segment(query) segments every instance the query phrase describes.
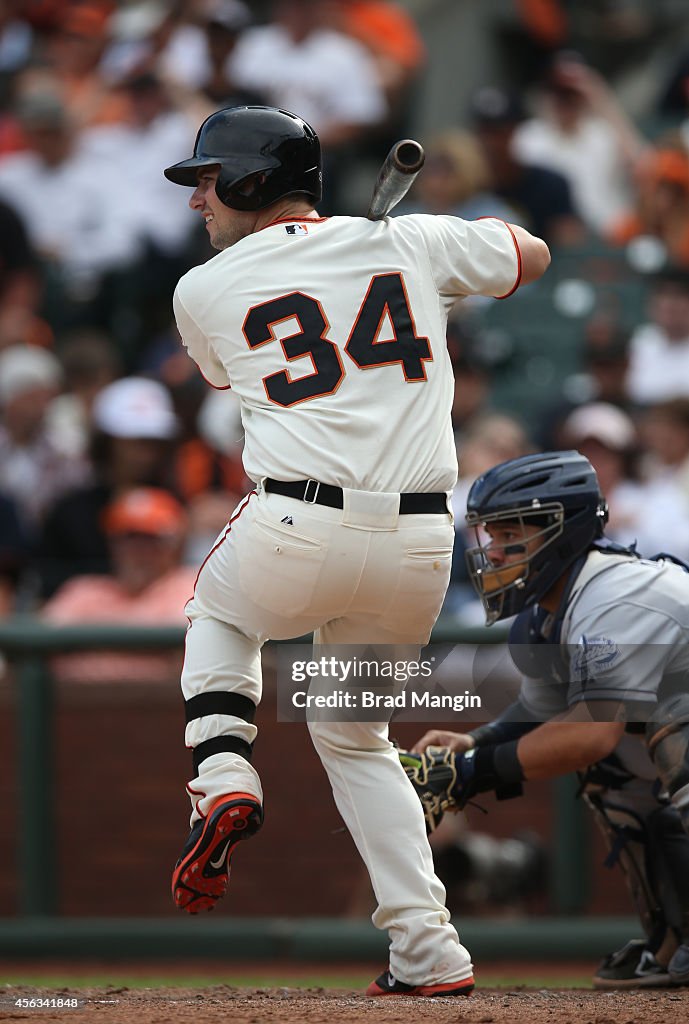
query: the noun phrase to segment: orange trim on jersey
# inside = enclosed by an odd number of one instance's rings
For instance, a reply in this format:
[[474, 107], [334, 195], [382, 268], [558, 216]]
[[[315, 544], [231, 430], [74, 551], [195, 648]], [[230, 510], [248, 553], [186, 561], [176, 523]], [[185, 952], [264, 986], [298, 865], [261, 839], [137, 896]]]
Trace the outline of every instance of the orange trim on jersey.
[[[247, 494], [246, 499], [237, 512], [229, 521], [223, 535], [220, 539], [213, 547], [204, 560], [198, 571], [194, 585], [194, 595], [199, 577], [202, 570], [212, 555], [225, 540], [231, 530], [232, 523], [236, 521], [247, 506], [252, 496], [258, 494], [254, 489]], [[207, 796], [206, 792], [193, 790], [189, 784], [185, 786], [187, 793], [191, 796], [199, 796], [200, 799], [194, 802], [194, 811], [199, 814], [202, 818], [205, 818], [198, 809], [198, 805], [203, 798]], [[186, 615], [189, 626], [185, 635], [185, 657], [186, 655], [186, 649], [187, 635], [192, 625], [191, 619]], [[185, 749], [192, 750], [194, 748], [185, 744]]]
[[[185, 789], [190, 797], [198, 797], [199, 799], [193, 801], [193, 809], [199, 816], [203, 820], [205, 820], [207, 816], [202, 814], [199, 809], [199, 805], [200, 801], [208, 796], [208, 795], [205, 791], [195, 790], [187, 782]], [[186, 749], [192, 749], [194, 748], [188, 747]]]
[[510, 224], [501, 218], [489, 215], [485, 215], [475, 219], [479, 220], [488, 219], [497, 220], [505, 225], [509, 231], [515, 247], [518, 262], [517, 275], [515, 283], [511, 289], [503, 295], [493, 297], [500, 300], [510, 297], [518, 288], [521, 282], [522, 274], [522, 257], [518, 241]]
[[[247, 494], [246, 499], [237, 512], [229, 521], [223, 534], [206, 556], [197, 573], [194, 585], [194, 597], [197, 584], [201, 573], [210, 558], [215, 552], [224, 542], [231, 530], [232, 524], [236, 521], [247, 506], [251, 497], [257, 494], [256, 490], [252, 490]], [[191, 628], [191, 619], [189, 622]]]
[[231, 389], [231, 384], [229, 383], [226, 385], [216, 385], [206, 378], [202, 371], [199, 367], [199, 371], [204, 381], [211, 387], [216, 390], [226, 390]]
[[310, 217], [306, 216], [304, 217], [289, 217], [279, 218], [269, 223], [261, 230], [282, 223], [302, 223], [306, 224], [313, 223], [321, 223], [327, 221], [330, 217]]

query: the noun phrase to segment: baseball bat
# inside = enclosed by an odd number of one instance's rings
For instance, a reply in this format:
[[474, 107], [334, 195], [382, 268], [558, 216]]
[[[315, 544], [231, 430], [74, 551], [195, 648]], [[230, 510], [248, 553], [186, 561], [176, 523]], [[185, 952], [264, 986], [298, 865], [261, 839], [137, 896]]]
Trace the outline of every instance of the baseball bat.
[[382, 165], [375, 183], [367, 215], [368, 219], [375, 221], [382, 219], [394, 208], [405, 195], [424, 164], [425, 154], [422, 146], [414, 140], [404, 139], [394, 144]]

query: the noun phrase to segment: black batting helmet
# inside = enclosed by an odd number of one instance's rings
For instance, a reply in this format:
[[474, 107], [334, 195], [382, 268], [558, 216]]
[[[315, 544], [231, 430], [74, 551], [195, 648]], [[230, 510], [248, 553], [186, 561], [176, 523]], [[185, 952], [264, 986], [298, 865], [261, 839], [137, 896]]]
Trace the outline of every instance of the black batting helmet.
[[[466, 522], [477, 529], [478, 545], [467, 550], [466, 557], [472, 582], [484, 605], [488, 624], [510, 616], [539, 601], [570, 566], [602, 534], [607, 518], [607, 506], [591, 463], [577, 451], [571, 450], [524, 456], [495, 466], [475, 481], [470, 490], [467, 501]], [[490, 544], [482, 544], [477, 528], [492, 524], [516, 524], [520, 530], [527, 524], [538, 526], [539, 530], [528, 538], [524, 535], [502, 548], [506, 554], [523, 554], [523, 558], [498, 565], [491, 563]]]
[[198, 168], [220, 166], [220, 172], [215, 186], [217, 195], [225, 206], [239, 210], [260, 210], [287, 195], [298, 193], [307, 194], [316, 204], [321, 200], [322, 182], [320, 144], [315, 130], [295, 114], [276, 108], [256, 105], [226, 108], [211, 114], [202, 124], [198, 132], [192, 157], [165, 169], [164, 176], [177, 184], [196, 187]]

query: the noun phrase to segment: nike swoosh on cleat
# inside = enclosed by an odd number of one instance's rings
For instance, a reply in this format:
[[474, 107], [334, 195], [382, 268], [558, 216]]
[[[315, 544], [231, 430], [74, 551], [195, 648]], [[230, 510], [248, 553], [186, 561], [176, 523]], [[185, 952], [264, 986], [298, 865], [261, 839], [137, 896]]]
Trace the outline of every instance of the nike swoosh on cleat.
[[210, 866], [215, 869], [221, 868], [227, 856], [228, 851], [230, 846], [232, 842], [231, 838], [226, 844], [220, 856], [216, 861], [210, 860], [209, 861]]
[[396, 983], [396, 978], [395, 980], [394, 976], [389, 972], [388, 971], [387, 982], [391, 989], [392, 988], [394, 987]]

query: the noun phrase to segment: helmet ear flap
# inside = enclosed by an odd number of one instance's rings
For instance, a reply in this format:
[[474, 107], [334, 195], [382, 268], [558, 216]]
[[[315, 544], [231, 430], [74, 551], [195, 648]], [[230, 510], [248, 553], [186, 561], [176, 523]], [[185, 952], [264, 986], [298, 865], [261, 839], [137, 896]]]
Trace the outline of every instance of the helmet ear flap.
[[269, 175], [265, 172], [253, 172], [238, 181], [233, 181], [222, 169], [216, 182], [216, 193], [221, 202], [230, 208], [238, 210], [256, 210], [256, 194], [260, 192], [260, 188], [266, 181]]

